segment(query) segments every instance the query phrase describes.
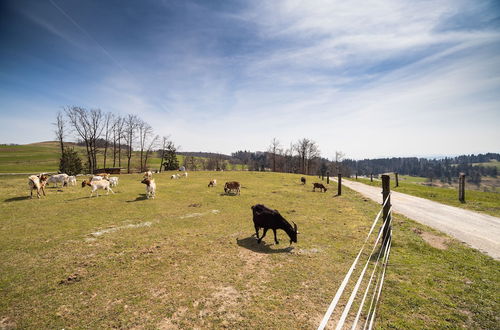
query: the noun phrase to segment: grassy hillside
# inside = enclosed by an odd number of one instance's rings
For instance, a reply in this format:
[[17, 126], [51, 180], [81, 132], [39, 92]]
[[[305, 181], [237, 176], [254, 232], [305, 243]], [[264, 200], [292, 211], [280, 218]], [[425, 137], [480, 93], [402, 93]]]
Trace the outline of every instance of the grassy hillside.
[[[474, 211], [481, 212], [500, 217], [500, 194], [493, 192], [485, 192], [474, 190], [466, 190], [466, 203], [461, 203], [458, 199], [458, 192], [456, 188], [445, 188], [429, 186], [419, 184], [418, 179], [413, 182], [410, 178], [409, 182], [406, 181], [404, 176], [399, 181], [399, 187], [395, 187], [395, 180], [394, 175], [391, 175], [391, 188], [392, 190], [428, 199], [445, 204], [467, 209]], [[381, 185], [381, 180], [376, 180], [370, 183], [370, 179], [364, 178], [358, 178], [358, 181], [370, 185], [380, 187]]]
[[[311, 192], [311, 185], [299, 185], [300, 175], [246, 172], [192, 172], [187, 179], [169, 180], [170, 172], [155, 176], [158, 187], [156, 200], [146, 200], [139, 175], [122, 175], [113, 195], [90, 199], [88, 187], [49, 188], [46, 198], [29, 200], [25, 176], [3, 176], [0, 191], [0, 321], [2, 327], [39, 329], [54, 328], [230, 328], [237, 329], [316, 328], [355, 256], [380, 206], [345, 188], [342, 197], [334, 197], [336, 190], [334, 183], [327, 193]], [[473, 328], [492, 329], [498, 327], [500, 314], [498, 298], [500, 273], [499, 263], [453, 239], [396, 214], [394, 220], [394, 243], [375, 326], [379, 328]], [[288, 219], [296, 222], [300, 232], [298, 243], [290, 247], [285, 233], [278, 230], [279, 245], [274, 245], [271, 231], [259, 246], [255, 241], [250, 206], [261, 202], [278, 210]], [[240, 196], [223, 195], [222, 182], [238, 179], [243, 185]], [[215, 177], [220, 184], [215, 188], [207, 188], [208, 180]], [[343, 297], [340, 304], [345, 304], [347, 297]]]
[[489, 162], [477, 163], [472, 164], [475, 165], [489, 167], [496, 167], [500, 172], [500, 162], [496, 160], [490, 160]]
[[[43, 142], [31, 144], [12, 146], [0, 146], [0, 173], [26, 173], [49, 172], [57, 172], [59, 164], [60, 148], [58, 142]], [[148, 161], [148, 167], [155, 169], [159, 169], [160, 159], [153, 153]], [[139, 168], [140, 158], [139, 152], [134, 152], [131, 164], [131, 168]], [[85, 161], [85, 148], [71, 144], [79, 153], [84, 163]], [[98, 156], [98, 167], [103, 167], [103, 150]], [[126, 168], [127, 164], [127, 160], [124, 153], [122, 153], [122, 168]], [[108, 154], [107, 167], [113, 167], [112, 159], [109, 152]], [[184, 156], [178, 155], [179, 164], [183, 164]]]
[[46, 172], [57, 171], [60, 154], [59, 146], [53, 142], [46, 142], [33, 144], [12, 146], [0, 146], [0, 173], [19, 173]]

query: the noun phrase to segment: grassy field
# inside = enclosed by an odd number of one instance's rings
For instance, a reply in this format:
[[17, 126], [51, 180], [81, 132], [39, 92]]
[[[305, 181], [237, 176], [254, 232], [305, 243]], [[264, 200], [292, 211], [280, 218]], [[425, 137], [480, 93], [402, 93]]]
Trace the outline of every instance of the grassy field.
[[[58, 142], [43, 142], [24, 145], [6, 146], [0, 146], [0, 173], [27, 173], [56, 172], [58, 171], [60, 152], [60, 148]], [[160, 163], [160, 159], [155, 152], [148, 158], [148, 167], [151, 169], [159, 169]], [[131, 160], [131, 169], [137, 171], [140, 167], [140, 152], [134, 151]], [[72, 145], [79, 153], [83, 163], [85, 162], [86, 153], [84, 147]], [[98, 167], [103, 167], [103, 150], [101, 150], [97, 157]], [[235, 164], [233, 170], [246, 170], [248, 166], [241, 164]], [[125, 169], [127, 166], [127, 159], [123, 151], [121, 167]], [[112, 167], [113, 164], [110, 150], [108, 152], [107, 167]], [[178, 163], [183, 166], [185, 157], [184, 155], [177, 155]], [[227, 164], [228, 169], [233, 169], [232, 165]], [[198, 159], [204, 157], [194, 157]], [[116, 166], [118, 168], [118, 160]]]
[[500, 172], [500, 162], [496, 160], [490, 160], [489, 162], [477, 163], [472, 164], [474, 165], [478, 165], [488, 167], [496, 167]]
[[[51, 172], [58, 172], [60, 153], [60, 148], [58, 142], [42, 142], [33, 144], [10, 146], [0, 146], [0, 173], [28, 173]], [[154, 154], [148, 159], [148, 167], [154, 169], [159, 169], [160, 159]], [[131, 161], [131, 168], [136, 169], [140, 167], [140, 156], [139, 152], [134, 152]], [[78, 151], [83, 162], [85, 162], [85, 148], [79, 146], [71, 145]], [[103, 153], [98, 153], [98, 163], [99, 167], [103, 167]], [[127, 160], [124, 153], [122, 153], [122, 168], [127, 168]], [[108, 153], [107, 167], [113, 167], [111, 153]], [[182, 164], [184, 159], [183, 155], [177, 155], [179, 163]]]
[[[310, 184], [303, 186], [298, 182], [301, 175], [246, 172], [192, 172], [188, 179], [169, 180], [170, 172], [155, 176], [158, 187], [156, 200], [146, 200], [139, 175], [122, 175], [115, 194], [89, 199], [89, 187], [49, 188], [46, 198], [29, 200], [26, 176], [0, 177], [0, 328], [227, 328], [249, 329], [288, 328], [316, 328], [356, 254], [380, 206], [347, 189], [341, 197], [334, 197], [335, 185], [326, 193], [312, 192]], [[498, 327], [500, 313], [498, 300], [500, 269], [498, 262], [452, 239], [403, 217], [394, 215], [394, 243], [376, 323], [379, 328], [419, 329], [424, 328], [477, 328], [490, 329]], [[262, 203], [281, 211], [285, 218], [296, 222], [300, 232], [297, 244], [290, 247], [285, 232], [277, 232], [282, 244], [274, 245], [271, 232], [259, 246], [254, 241], [250, 205]], [[243, 186], [240, 196], [223, 195], [222, 182], [237, 179]], [[220, 184], [215, 188], [206, 188], [210, 178], [216, 178]]]
[[[418, 184], [414, 182], [405, 182], [405, 180], [399, 180], [399, 187], [394, 187], [395, 183], [394, 175], [391, 175], [391, 189], [400, 192], [415, 196], [424, 198], [445, 204], [488, 214], [495, 216], [500, 217], [500, 194], [492, 192], [485, 192], [473, 190], [466, 190], [466, 203], [461, 203], [458, 199], [458, 193], [456, 189], [450, 188], [446, 188], [434, 187]], [[381, 180], [376, 180], [370, 183], [370, 179], [364, 178], [358, 178], [358, 181], [370, 185], [380, 187], [381, 185]]]

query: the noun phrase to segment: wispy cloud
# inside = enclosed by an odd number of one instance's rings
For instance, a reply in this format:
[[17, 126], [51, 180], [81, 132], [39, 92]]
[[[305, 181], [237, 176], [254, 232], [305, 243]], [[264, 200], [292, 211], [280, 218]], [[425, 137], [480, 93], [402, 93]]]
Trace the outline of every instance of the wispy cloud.
[[[82, 80], [77, 91], [61, 83], [61, 90], [49, 91], [55, 102], [68, 103], [68, 98], [78, 103], [122, 113], [138, 113], [153, 124], [159, 134], [170, 134], [186, 150], [208, 150], [228, 153], [237, 149], [263, 150], [274, 136], [286, 143], [307, 135], [319, 143], [324, 156], [330, 156], [339, 148], [352, 157], [368, 157], [388, 155], [412, 155], [498, 151], [500, 134], [494, 125], [500, 120], [500, 99], [495, 92], [500, 89], [500, 45], [499, 12], [494, 2], [439, 1], [256, 1], [229, 4], [196, 2], [169, 2], [147, 5], [132, 3], [112, 11], [114, 16], [108, 22], [98, 15], [94, 21], [82, 15], [107, 4], [79, 10], [50, 1], [52, 10], [64, 18], [66, 29], [47, 18], [46, 14], [27, 11], [32, 20], [76, 50], [67, 52], [68, 67], [79, 70], [78, 64], [89, 70]], [[111, 61], [113, 65], [102, 64], [104, 58]], [[94, 37], [99, 29], [106, 32]]]

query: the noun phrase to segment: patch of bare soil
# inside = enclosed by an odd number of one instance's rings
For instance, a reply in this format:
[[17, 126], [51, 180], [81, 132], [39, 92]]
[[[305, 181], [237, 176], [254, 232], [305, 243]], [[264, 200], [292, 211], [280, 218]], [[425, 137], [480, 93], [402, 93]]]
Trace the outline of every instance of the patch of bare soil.
[[262, 283], [266, 278], [267, 271], [269, 268], [268, 257], [266, 254], [255, 252], [249, 249], [241, 248], [238, 253], [240, 259], [244, 262], [244, 266], [240, 270], [240, 276], [244, 277], [248, 275], [252, 275], [252, 278], [259, 278]]
[[15, 329], [16, 327], [16, 326], [15, 322], [8, 317], [1, 317], [0, 320], [0, 329], [2, 330]]
[[233, 286], [224, 286], [216, 289], [216, 291], [209, 297], [199, 302], [197, 301], [193, 304], [196, 306], [200, 303], [204, 303], [204, 309], [198, 313], [201, 318], [212, 315], [223, 315], [223, 325], [229, 325], [229, 321], [241, 321], [243, 317], [238, 313], [239, 307], [239, 302], [242, 298], [242, 295]]
[[65, 285], [72, 284], [78, 282], [82, 280], [82, 276], [80, 274], [76, 273], [69, 275], [67, 278], [60, 281], [59, 280], [59, 284], [63, 284]]
[[419, 235], [423, 240], [433, 247], [442, 250], [448, 249], [448, 245], [449, 239], [444, 237], [438, 236], [421, 230], [413, 227], [413, 231]]
[[[228, 327], [235, 322], [242, 321], [243, 319], [239, 313], [242, 296], [233, 286], [222, 286], [215, 289], [215, 290], [210, 296], [202, 298], [193, 302], [193, 307], [196, 308], [201, 304], [204, 308], [197, 313], [198, 321], [200, 328], [213, 328], [213, 325], [206, 321], [209, 318], [222, 320], [222, 326], [227, 328]], [[167, 317], [162, 320], [158, 326], [159, 329], [179, 329], [179, 326], [186, 317], [189, 311], [189, 308], [185, 306], [181, 306], [173, 313], [171, 317]]]
[[158, 252], [161, 247], [161, 246], [156, 244], [152, 246], [151, 247], [142, 249], [139, 253], [142, 255], [152, 254], [156, 252]]
[[322, 252], [322, 250], [317, 248], [313, 248], [309, 249], [303, 249], [293, 250], [292, 253], [300, 255], [305, 255], [314, 254]]

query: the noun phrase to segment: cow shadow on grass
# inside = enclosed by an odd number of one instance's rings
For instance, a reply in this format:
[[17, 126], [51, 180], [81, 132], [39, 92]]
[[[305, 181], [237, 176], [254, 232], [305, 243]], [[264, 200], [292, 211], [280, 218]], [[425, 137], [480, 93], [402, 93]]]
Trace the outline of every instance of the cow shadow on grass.
[[[29, 196], [18, 196], [20, 197], [15, 197], [9, 198], [4, 200], [4, 202], [13, 202], [17, 201], [28, 200], [32, 198]], [[36, 199], [36, 196], [35, 197]]]
[[68, 202], [71, 201], [76, 201], [85, 199], [89, 199], [89, 198], [88, 194], [87, 196], [80, 197], [72, 199], [65, 200]]
[[145, 194], [139, 194], [141, 195], [135, 198], [137, 199], [126, 201], [127, 203], [136, 202], [140, 201], [145, 200], [147, 199], [147, 195]]
[[261, 253], [269, 254], [278, 253], [290, 253], [295, 247], [289, 246], [282, 248], [276, 249], [272, 249], [271, 246], [275, 246], [275, 244], [268, 244], [263, 240], [259, 245], [254, 235], [241, 239], [236, 239], [238, 245], [254, 252]]

